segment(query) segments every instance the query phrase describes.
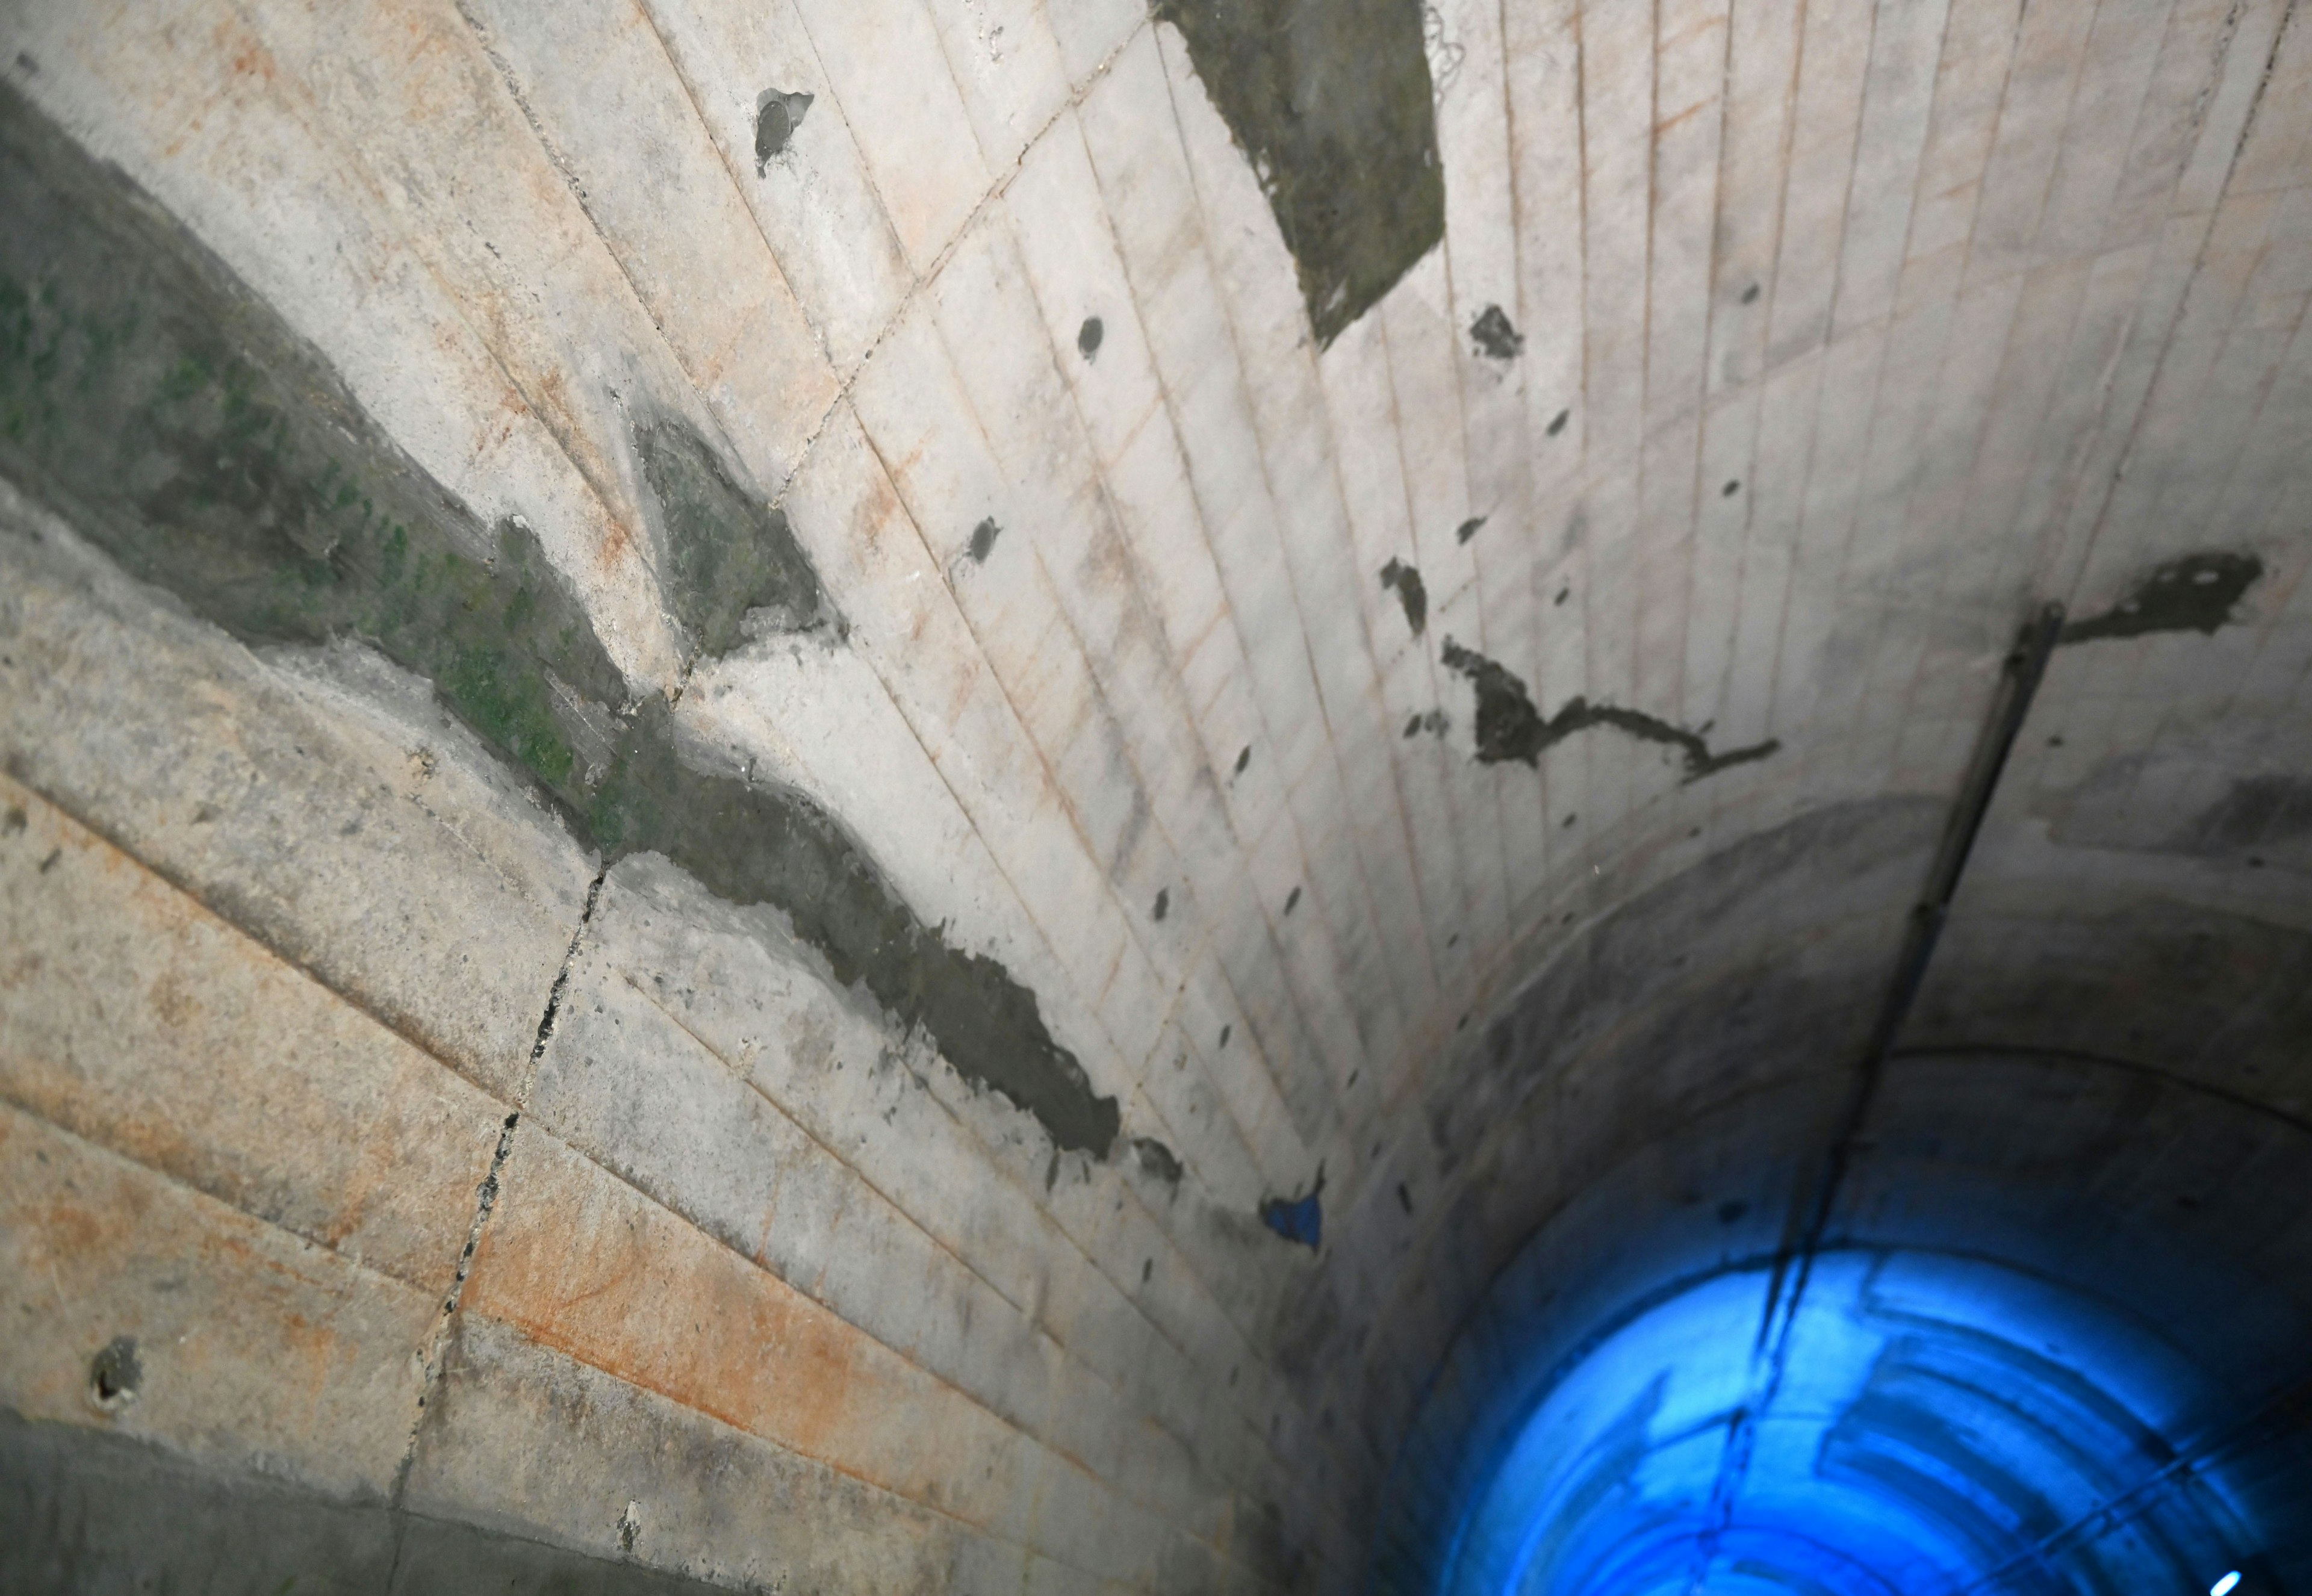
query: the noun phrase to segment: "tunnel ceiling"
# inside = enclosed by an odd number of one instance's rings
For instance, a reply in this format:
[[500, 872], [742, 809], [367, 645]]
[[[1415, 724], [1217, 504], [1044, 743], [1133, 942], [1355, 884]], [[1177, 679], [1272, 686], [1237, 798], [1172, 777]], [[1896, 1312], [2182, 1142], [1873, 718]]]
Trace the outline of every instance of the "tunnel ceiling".
[[[1424, 1590], [1449, 1573], [1546, 1398], [1637, 1422], [1566, 1381], [1590, 1349], [1730, 1293], [1772, 1316], [1825, 1161], [1843, 1146], [1811, 1331], [1873, 1352], [1807, 1444], [1870, 1472], [1854, 1425], [2000, 1326], [1949, 1308], [1961, 1264], [2087, 1303], [2189, 1371], [2142, 1398], [2145, 1457], [2241, 1432], [2312, 1367], [2312, 19], [2299, 0], [1667, 0], [1651, 6], [1555, 0], [880, 0], [27, 4], [0, 13], [0, 467], [8, 478], [8, 776], [519, 1109], [597, 914], [625, 916], [702, 989], [774, 945], [913, 1072], [828, 1087], [829, 1114], [965, 1125], [1018, 1174], [1003, 1207], [889, 1189], [997, 1231], [1043, 1206], [1134, 1215], [1115, 1275], [1199, 1388], [1184, 1451], [1225, 1452], [1235, 1530], [1196, 1531], [1262, 1582]], [[245, 691], [432, 733], [396, 804], [442, 768], [528, 841], [426, 855], [451, 918], [566, 927], [482, 936], [556, 979], [528, 1074], [490, 1064], [536, 1014], [459, 997], [468, 941], [314, 904], [320, 889], [222, 863], [307, 822], [203, 797], [211, 723], [138, 685], [254, 672]], [[2021, 624], [2049, 601], [2069, 616], [1864, 1125], [1843, 1118]], [[1721, 1579], [1771, 1579], [1729, 1509]], [[360, 881], [368, 842], [328, 842], [333, 881]], [[1900, 1293], [1949, 1337], [1887, 1330]], [[2240, 1486], [2252, 1514], [2312, 1473]], [[521, 1321], [591, 1367], [584, 1335]], [[2312, 1533], [2262, 1574], [2312, 1571]], [[8, 1102], [76, 1125], [20, 1080]], [[169, 802], [237, 832], [199, 841]]]

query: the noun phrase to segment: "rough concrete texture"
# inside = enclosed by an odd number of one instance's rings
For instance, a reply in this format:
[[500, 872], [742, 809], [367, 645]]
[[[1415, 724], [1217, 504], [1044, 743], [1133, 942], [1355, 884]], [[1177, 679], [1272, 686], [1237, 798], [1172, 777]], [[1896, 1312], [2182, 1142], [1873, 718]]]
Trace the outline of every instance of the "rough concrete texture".
[[[2301, 0], [1876, 0], [1870, 4], [1140, 0], [354, 0], [26, 1], [0, 11], [0, 1585], [109, 1589], [1222, 1591], [1435, 1589], [1477, 1485], [1573, 1350], [1697, 1271], [1789, 1270], [1835, 1148], [1830, 1248], [1979, 1250], [2139, 1312], [2221, 1390], [2264, 1393], [2305, 1376], [2312, 903], [2312, 21]], [[1853, 1120], [1857, 1073], [2019, 620], [2054, 600], [2071, 616], [1876, 1096]], [[2312, 1551], [2274, 1544], [2246, 1596], [2312, 1580]], [[2254, 1488], [2278, 1501], [2312, 1476], [2278, 1448]]]

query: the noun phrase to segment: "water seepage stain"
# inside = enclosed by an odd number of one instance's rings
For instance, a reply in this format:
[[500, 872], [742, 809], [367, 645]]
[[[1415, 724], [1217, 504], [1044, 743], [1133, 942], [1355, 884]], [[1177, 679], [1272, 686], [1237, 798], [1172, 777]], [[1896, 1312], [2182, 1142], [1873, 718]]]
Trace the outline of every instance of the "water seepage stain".
[[1293, 1197], [1270, 1197], [1262, 1203], [1259, 1215], [1265, 1225], [1284, 1240], [1302, 1244], [1316, 1251], [1320, 1246], [1322, 1224], [1321, 1193], [1326, 1177], [1321, 1162], [1312, 1187], [1306, 1194]]
[[1392, 557], [1379, 574], [1382, 588], [1396, 590], [1412, 632], [1417, 636], [1425, 630], [1426, 598], [1425, 588], [1417, 567]]
[[[582, 844], [611, 860], [647, 851], [664, 855], [727, 901], [776, 905], [845, 984], [863, 985], [901, 1025], [922, 1027], [961, 1075], [1035, 1115], [1058, 1147], [1105, 1156], [1117, 1138], [1119, 1110], [1047, 1030], [1036, 996], [994, 960], [955, 945], [917, 916], [838, 820], [799, 792], [700, 768], [679, 755], [669, 703], [655, 694], [635, 706], [582, 606], [518, 518], [487, 527], [382, 434], [326, 361], [123, 174], [90, 158], [10, 88], [0, 91], [0, 469], [54, 504], [122, 566], [250, 645], [360, 639], [433, 684], [442, 702], [540, 788]], [[636, 440], [670, 539], [669, 600], [704, 645], [729, 636], [749, 607], [804, 625], [829, 618], [816, 579], [774, 513], [752, 501], [687, 428], [654, 422]]]
[[1155, 0], [1153, 16], [1179, 28], [1192, 65], [1258, 177], [1297, 269], [1301, 293], [1320, 346], [1327, 346], [1443, 237], [1445, 209], [1430, 67], [1423, 46], [1422, 7], [1404, 0]]
[[2209, 636], [2234, 618], [2233, 609], [2245, 592], [2264, 572], [2263, 561], [2254, 554], [2213, 551], [2191, 554], [2158, 566], [2107, 611], [2065, 624], [2059, 640], [2063, 644], [2131, 637], [2152, 633], [2194, 631]]
[[766, 175], [768, 162], [787, 149], [790, 139], [814, 100], [812, 94], [803, 92], [784, 92], [767, 88], [758, 96], [754, 148], [758, 177]]
[[1499, 304], [1488, 304], [1470, 326], [1469, 334], [1475, 347], [1480, 354], [1497, 361], [1508, 362], [1521, 353], [1525, 341], [1523, 336], [1517, 332]]
[[1578, 732], [1602, 727], [1677, 749], [1684, 757], [1685, 780], [1689, 783], [1737, 765], [1762, 759], [1779, 750], [1778, 739], [1714, 754], [1702, 735], [1642, 712], [1608, 705], [1593, 706], [1579, 696], [1567, 701], [1554, 715], [1545, 718], [1532, 702], [1523, 680], [1499, 664], [1447, 638], [1441, 657], [1445, 665], [1471, 680], [1476, 697], [1476, 740], [1477, 759], [1485, 764], [1513, 760], [1537, 767], [1541, 753]]

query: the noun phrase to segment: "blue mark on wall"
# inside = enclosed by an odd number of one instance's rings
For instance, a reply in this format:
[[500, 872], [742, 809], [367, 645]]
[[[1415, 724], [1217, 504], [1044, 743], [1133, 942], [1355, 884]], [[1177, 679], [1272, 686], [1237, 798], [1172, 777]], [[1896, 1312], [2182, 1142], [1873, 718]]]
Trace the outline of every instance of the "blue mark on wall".
[[1324, 1182], [1324, 1171], [1321, 1163], [1314, 1183], [1308, 1194], [1292, 1198], [1271, 1197], [1263, 1203], [1260, 1211], [1262, 1221], [1274, 1232], [1287, 1241], [1301, 1243], [1315, 1250], [1320, 1246], [1322, 1221], [1320, 1196]]

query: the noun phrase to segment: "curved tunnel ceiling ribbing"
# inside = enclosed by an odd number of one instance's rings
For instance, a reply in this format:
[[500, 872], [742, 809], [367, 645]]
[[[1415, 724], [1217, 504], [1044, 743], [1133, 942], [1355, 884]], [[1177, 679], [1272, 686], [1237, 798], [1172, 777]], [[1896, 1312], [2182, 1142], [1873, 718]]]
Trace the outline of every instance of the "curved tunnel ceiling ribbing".
[[[866, 4], [531, 6], [395, 0], [346, 11], [182, 0], [118, 26], [59, 5], [18, 8], [0, 33], [26, 111], [118, 169], [248, 306], [196, 330], [310, 355], [314, 408], [403, 467], [515, 671], [372, 606], [246, 638], [374, 645], [544, 794], [580, 847], [669, 855], [719, 899], [781, 908], [801, 943], [931, 1045], [1035, 1153], [1029, 1202], [1112, 1184], [1142, 1245], [1107, 1275], [1179, 1280], [1184, 1308], [1132, 1306], [1235, 1405], [1227, 1431], [1310, 1577], [1353, 1582], [1379, 1522], [1382, 1577], [1419, 1583], [1473, 1484], [1450, 1449], [1530, 1405], [1532, 1371], [1470, 1345], [1529, 1258], [1551, 1251], [1601, 1316], [1703, 1258], [1770, 1255], [1835, 1112], [2018, 619], [2049, 598], [2072, 613], [1906, 1039], [1909, 1052], [2110, 1058], [2300, 1118], [2312, 1109], [2302, 967], [2312, 855], [2311, 466], [2311, 26], [2297, 4], [1457, 4], [1219, 6]], [[1987, 1171], [2114, 1090], [2051, 1065], [2008, 1146], [1957, 1074], [1896, 1065], [1896, 1109], [1959, 1127], [1840, 1212], [1842, 1245], [1931, 1251], [2001, 1188]], [[262, 465], [286, 400], [234, 378], [230, 351], [198, 381], [155, 364], [153, 391]], [[179, 493], [94, 454], [41, 468], [70, 518], [114, 490], [161, 526], [204, 494], [262, 519], [260, 473]], [[1387, 35], [1343, 139], [1302, 137], [1369, 18]], [[2287, 1292], [2234, 1355], [2261, 1372], [2299, 1311]], [[205, 617], [237, 624], [154, 562], [91, 538]], [[276, 531], [317, 566], [353, 548], [287, 513]], [[27, 334], [6, 352], [19, 410], [50, 367]], [[2159, 1139], [2140, 1110], [2106, 1127], [2112, 1169]], [[52, 328], [31, 279], [8, 302], [19, 331]], [[730, 826], [793, 843], [770, 864], [728, 846]], [[1611, 1235], [1673, 1237], [1615, 1275]], [[65, 352], [101, 364], [113, 318]]]

